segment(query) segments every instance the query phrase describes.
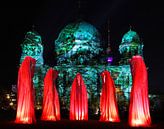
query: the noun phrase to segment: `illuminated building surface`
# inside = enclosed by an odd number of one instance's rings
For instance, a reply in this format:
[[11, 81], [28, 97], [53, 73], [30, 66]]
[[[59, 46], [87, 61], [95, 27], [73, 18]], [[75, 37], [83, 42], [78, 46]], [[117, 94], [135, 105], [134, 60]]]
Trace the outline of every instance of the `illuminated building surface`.
[[[137, 33], [131, 30], [128, 31], [123, 37], [119, 47], [119, 50], [122, 57], [118, 65], [112, 65], [113, 58], [108, 55], [109, 54], [104, 54], [104, 49], [102, 45], [102, 41], [100, 37], [100, 34], [96, 28], [92, 25], [86, 22], [82, 21], [77, 21], [77, 22], [69, 24], [62, 29], [58, 37], [55, 41], [55, 47], [54, 51], [56, 56], [53, 60], [57, 62], [53, 68], [59, 72], [57, 80], [57, 88], [61, 105], [61, 109], [65, 109], [69, 110], [70, 104], [70, 92], [72, 83], [77, 73], [80, 73], [82, 76], [87, 89], [88, 97], [88, 107], [90, 112], [96, 114], [99, 109], [100, 92], [102, 87], [102, 82], [100, 76], [101, 72], [105, 70], [109, 71], [115, 83], [116, 89], [116, 95], [119, 109], [125, 108], [125, 111], [128, 107], [129, 98], [129, 94], [131, 90], [132, 80], [129, 62], [129, 59], [134, 55], [138, 54], [142, 56], [143, 45], [139, 38]], [[33, 31], [29, 31], [26, 35], [23, 43], [22, 44], [22, 52], [21, 61], [26, 55], [31, 56], [36, 59], [36, 67], [35, 74], [33, 79], [36, 91], [36, 103], [40, 103], [37, 106], [42, 103], [43, 89], [43, 78], [46, 72], [49, 67], [44, 63], [43, 56], [43, 47], [41, 37], [37, 32]]]

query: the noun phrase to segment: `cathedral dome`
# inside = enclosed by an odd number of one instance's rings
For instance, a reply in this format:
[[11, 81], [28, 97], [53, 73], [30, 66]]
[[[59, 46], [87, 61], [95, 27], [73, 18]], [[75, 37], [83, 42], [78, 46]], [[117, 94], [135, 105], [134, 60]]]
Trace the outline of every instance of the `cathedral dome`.
[[26, 56], [30, 56], [35, 59], [36, 59], [36, 66], [39, 66], [44, 64], [43, 55], [43, 48], [42, 41], [41, 37], [38, 32], [34, 31], [28, 31], [25, 36], [23, 43], [21, 45], [22, 49], [22, 53], [20, 62], [22, 62]]
[[140, 39], [138, 34], [134, 31], [131, 30], [131, 29], [126, 33], [124, 34], [122, 40], [121, 44], [128, 44], [133, 42], [140, 43]]
[[[71, 59], [75, 57], [78, 55], [80, 56], [80, 60], [82, 65], [84, 61], [88, 60], [97, 55], [98, 55], [101, 50], [100, 45], [100, 35], [97, 29], [92, 25], [84, 21], [77, 21], [77, 22], [69, 24], [61, 31], [58, 37], [55, 41], [55, 50], [57, 58], [57, 62], [64, 63], [70, 63], [70, 60], [72, 63], [73, 59]], [[90, 54], [89, 57], [85, 57], [87, 52], [91, 53]]]
[[[25, 39], [29, 39], [30, 42], [31, 40], [31, 43], [35, 43], [33, 44], [38, 43], [42, 43], [42, 40], [40, 34], [36, 31], [32, 30], [34, 31], [28, 31], [25, 36]], [[26, 41], [27, 40], [25, 40], [25, 41]], [[28, 43], [29, 43], [29, 42], [28, 41]]]
[[134, 31], [132, 31], [131, 29], [126, 33], [124, 34], [120, 45], [119, 46], [120, 55], [121, 53], [123, 56], [122, 60], [125, 60], [121, 62], [129, 63], [128, 62], [128, 61], [132, 56], [137, 55], [141, 55], [142, 57], [143, 53], [142, 51], [143, 49], [143, 44], [140, 40], [139, 35]]
[[139, 35], [134, 31], [131, 30], [131, 29], [126, 33], [124, 34], [120, 45], [119, 48], [119, 50], [121, 54], [125, 52], [127, 53], [128, 51], [128, 54], [131, 50], [134, 51], [135, 51], [139, 48], [137, 47], [143, 46], [141, 41], [140, 40]]

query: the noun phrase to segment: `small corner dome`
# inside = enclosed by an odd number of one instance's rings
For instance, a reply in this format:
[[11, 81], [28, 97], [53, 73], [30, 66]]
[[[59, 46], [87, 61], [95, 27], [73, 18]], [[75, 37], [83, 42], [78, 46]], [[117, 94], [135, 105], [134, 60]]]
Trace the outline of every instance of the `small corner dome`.
[[28, 31], [25, 36], [25, 39], [28, 39], [32, 41], [33, 42], [38, 43], [42, 43], [42, 40], [40, 34], [36, 31], [32, 30], [34, 31]]
[[127, 33], [124, 34], [122, 40], [121, 44], [128, 44], [133, 42], [138, 43], [140, 43], [140, 39], [138, 34], [136, 34], [138, 33], [130, 29]]
[[129, 52], [134, 54], [135, 53], [142, 55], [143, 44], [140, 40], [139, 35], [134, 31], [132, 31], [131, 28], [128, 32], [123, 35], [122, 41], [120, 45], [119, 46], [119, 50], [121, 54], [125, 53], [129, 53]]

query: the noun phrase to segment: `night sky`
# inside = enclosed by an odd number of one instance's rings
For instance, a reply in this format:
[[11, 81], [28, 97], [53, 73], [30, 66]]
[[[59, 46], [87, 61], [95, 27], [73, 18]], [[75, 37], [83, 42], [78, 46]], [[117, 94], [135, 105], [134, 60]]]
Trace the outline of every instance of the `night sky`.
[[110, 38], [112, 53], [116, 62], [120, 57], [118, 47], [121, 42], [122, 36], [129, 30], [129, 26], [138, 33], [144, 45], [144, 57], [147, 68], [148, 66], [149, 82], [149, 91], [152, 93], [157, 93], [164, 94], [164, 87], [163, 83], [164, 79], [164, 59], [163, 55], [164, 49], [164, 40], [163, 42], [164, 34], [164, 11], [163, 4], [157, 0], [152, 2], [145, 0], [110, 0], [106, 1], [86, 0], [81, 1], [81, 9], [78, 9], [78, 0], [54, 0], [50, 1], [46, 0], [44, 1], [34, 2], [32, 1], [12, 2], [7, 1], [3, 4], [1, 4], [0, 13], [1, 36], [0, 45], [0, 70], [1, 77], [0, 80], [0, 88], [10, 89], [11, 85], [17, 83], [17, 74], [19, 62], [21, 54], [21, 49], [20, 45], [23, 41], [26, 32], [32, 29], [32, 25], [35, 25], [35, 30], [42, 36], [42, 40], [44, 45], [44, 58], [46, 64], [53, 66], [55, 61], [54, 56], [54, 42], [63, 27], [70, 23], [74, 22], [80, 17], [85, 21], [95, 26], [99, 31], [101, 35], [104, 42], [107, 42], [107, 38], [108, 18], [109, 20], [110, 34]]

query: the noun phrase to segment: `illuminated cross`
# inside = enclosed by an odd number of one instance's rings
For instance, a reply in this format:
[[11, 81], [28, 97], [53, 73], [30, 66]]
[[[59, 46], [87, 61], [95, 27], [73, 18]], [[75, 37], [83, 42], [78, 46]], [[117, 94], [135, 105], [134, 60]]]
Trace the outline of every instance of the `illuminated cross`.
[[108, 47], [110, 47], [110, 35], [109, 22], [109, 18], [108, 21], [108, 28], [107, 26], [108, 30]]
[[32, 25], [32, 31], [36, 30], [35, 29], [35, 25]]
[[81, 6], [81, 1], [79, 0], [78, 3], [78, 7], [80, 10]]
[[133, 26], [129, 25], [130, 29], [131, 32], [132, 27]]

